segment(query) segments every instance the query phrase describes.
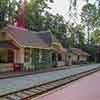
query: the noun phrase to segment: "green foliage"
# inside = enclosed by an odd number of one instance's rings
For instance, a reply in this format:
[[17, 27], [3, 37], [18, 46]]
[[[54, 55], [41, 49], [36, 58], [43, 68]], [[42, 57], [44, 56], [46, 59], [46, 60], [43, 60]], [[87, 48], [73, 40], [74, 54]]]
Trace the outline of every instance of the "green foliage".
[[85, 37], [83, 29], [84, 29], [83, 26], [79, 24], [80, 25], [75, 26], [71, 25], [70, 26], [68, 29], [68, 40], [67, 38], [68, 42], [67, 40], [69, 46], [70, 47], [68, 48], [73, 47], [83, 48], [83, 47], [85, 43], [84, 44], [85, 38]]
[[47, 30], [51, 30], [58, 39], [61, 39], [63, 34], [66, 32], [66, 26], [64, 22], [63, 16], [59, 15], [60, 14], [53, 15], [48, 12], [47, 9], [50, 9], [50, 7], [48, 7], [47, 2], [49, 0], [31, 0], [31, 2], [27, 3], [26, 8], [26, 16], [27, 24], [27, 28], [32, 30], [35, 31]]
[[49, 30], [48, 29], [52, 31], [53, 35], [55, 35], [56, 38], [60, 40], [61, 43], [65, 46], [66, 45], [66, 41], [62, 41], [67, 38], [63, 35], [66, 33], [66, 26], [63, 16], [59, 15], [60, 14], [53, 15], [47, 12], [45, 14], [45, 18], [44, 22], [45, 28], [44, 26], [45, 30]]
[[51, 25], [50, 28], [51, 30], [58, 39], [61, 39], [62, 35], [66, 32], [66, 26], [64, 22], [63, 16], [62, 16], [58, 14], [54, 15], [56, 16], [53, 16], [52, 20], [52, 24], [49, 25]]
[[96, 17], [97, 13], [97, 9], [95, 5], [93, 4], [87, 3], [89, 4], [87, 4], [83, 6], [81, 15], [82, 21], [86, 26], [89, 25], [91, 29], [92, 28], [95, 26], [95, 22], [97, 15]]
[[5, 24], [13, 24], [15, 21], [16, 12], [15, 8], [17, 5], [17, 4], [16, 0], [11, 0], [13, 1], [9, 0], [0, 0], [0, 28], [4, 28], [3, 27], [7, 25]]
[[100, 15], [99, 8], [94, 4], [87, 3], [87, 4], [83, 6], [81, 15], [82, 23], [85, 27], [86, 30], [87, 28], [88, 38], [88, 44], [90, 40], [92, 44], [92, 41], [91, 41], [93, 37], [91, 39], [91, 32], [98, 28], [100, 28]]
[[96, 44], [100, 44], [100, 30], [98, 29], [96, 29], [96, 30], [92, 32], [92, 38], [95, 43]]
[[50, 7], [48, 7], [48, 3], [47, 5], [48, 0], [31, 0], [30, 2], [26, 4], [26, 14], [27, 28], [32, 30], [39, 31], [44, 29], [43, 25], [44, 21], [44, 15], [43, 14], [45, 13], [45, 9], [50, 9]]
[[1, 28], [8, 22], [5, 20], [6, 14], [8, 11], [7, 10], [8, 6], [7, 5], [9, 2], [9, 0], [1, 0], [0, 3], [0, 28]]
[[87, 52], [91, 55], [92, 59], [96, 60], [95, 59], [96, 47], [92, 45], [85, 45], [83, 49], [83, 50]]

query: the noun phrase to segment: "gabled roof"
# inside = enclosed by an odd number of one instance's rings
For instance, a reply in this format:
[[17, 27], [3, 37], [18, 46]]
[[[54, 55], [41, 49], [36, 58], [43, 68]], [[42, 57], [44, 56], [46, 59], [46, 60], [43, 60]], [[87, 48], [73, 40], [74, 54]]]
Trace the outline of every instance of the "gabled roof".
[[43, 31], [39, 32], [31, 31], [26, 29], [13, 26], [10, 25], [8, 26], [3, 30], [5, 31], [12, 36], [12, 38], [18, 42], [21, 46], [28, 47], [34, 47], [32, 48], [36, 47], [37, 49], [37, 47], [48, 48], [52, 45], [52, 42], [58, 42], [55, 37], [54, 37], [50, 31]]
[[89, 56], [90, 56], [88, 53], [78, 48], [70, 48], [69, 52], [70, 50], [71, 52], [76, 54], [76, 55]]

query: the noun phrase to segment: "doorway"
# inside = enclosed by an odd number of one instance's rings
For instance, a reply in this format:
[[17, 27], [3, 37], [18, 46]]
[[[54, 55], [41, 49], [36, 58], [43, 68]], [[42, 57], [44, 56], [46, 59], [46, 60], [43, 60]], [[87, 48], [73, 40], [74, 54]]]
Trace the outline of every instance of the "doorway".
[[8, 63], [14, 63], [14, 51], [10, 49], [8, 49]]

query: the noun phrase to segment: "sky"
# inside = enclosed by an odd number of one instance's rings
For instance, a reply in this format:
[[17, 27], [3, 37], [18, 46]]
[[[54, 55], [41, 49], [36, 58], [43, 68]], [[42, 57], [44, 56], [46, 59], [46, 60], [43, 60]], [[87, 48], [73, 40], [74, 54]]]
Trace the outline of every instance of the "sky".
[[[54, 0], [54, 3], [50, 3], [49, 5], [52, 9], [49, 11], [54, 14], [58, 13], [64, 16], [65, 20], [68, 20], [69, 19], [68, 14], [69, 4], [70, 0]], [[85, 0], [78, 0], [78, 2], [77, 9], [78, 7], [77, 11], [78, 15], [80, 14], [82, 6], [86, 3]], [[95, 0], [89, 0], [89, 2], [94, 3]]]
[[[54, 3], [48, 3], [51, 8], [50, 12], [54, 14], [58, 13], [63, 16], [64, 16], [64, 18], [67, 22], [70, 18], [69, 19], [68, 14], [69, 4], [71, 0], [54, 0]], [[77, 14], [80, 15], [81, 10], [82, 6], [86, 3], [85, 1], [87, 0], [76, 0], [78, 1], [77, 10]], [[95, 0], [89, 0], [89, 2], [94, 3]], [[80, 19], [80, 17], [78, 16], [79, 21]], [[18, 1], [20, 0], [16, 0]], [[28, 0], [28, 1], [29, 1], [30, 0]]]

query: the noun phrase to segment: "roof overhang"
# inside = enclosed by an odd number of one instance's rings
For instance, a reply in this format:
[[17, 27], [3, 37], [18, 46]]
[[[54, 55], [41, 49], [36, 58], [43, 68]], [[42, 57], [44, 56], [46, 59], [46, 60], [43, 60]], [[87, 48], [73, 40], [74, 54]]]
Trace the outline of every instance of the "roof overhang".
[[58, 53], [67, 53], [67, 49], [63, 48], [51, 48], [52, 50]]
[[13, 49], [20, 49], [11, 41], [0, 41], [0, 48], [4, 48]]

